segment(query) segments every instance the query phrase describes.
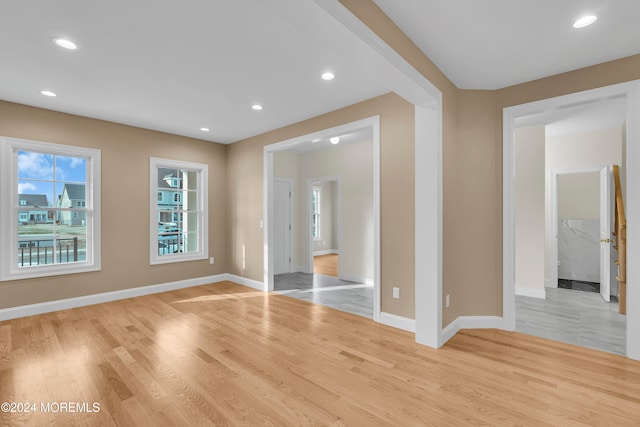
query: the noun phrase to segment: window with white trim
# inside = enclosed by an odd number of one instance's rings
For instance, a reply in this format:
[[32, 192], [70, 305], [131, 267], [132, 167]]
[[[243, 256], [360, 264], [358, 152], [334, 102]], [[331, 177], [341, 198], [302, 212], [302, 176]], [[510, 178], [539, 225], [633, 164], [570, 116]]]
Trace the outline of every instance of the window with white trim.
[[321, 200], [322, 188], [314, 186], [312, 190], [312, 235], [314, 240], [321, 240], [321, 222], [320, 218], [321, 208]]
[[202, 164], [155, 158], [150, 158], [150, 237], [150, 264], [156, 264], [203, 259], [208, 259], [208, 215], [207, 211], [208, 189], [208, 165]]
[[4, 137], [0, 137], [0, 239], [3, 243], [3, 250], [0, 254], [0, 280], [12, 280], [100, 270], [100, 150]]

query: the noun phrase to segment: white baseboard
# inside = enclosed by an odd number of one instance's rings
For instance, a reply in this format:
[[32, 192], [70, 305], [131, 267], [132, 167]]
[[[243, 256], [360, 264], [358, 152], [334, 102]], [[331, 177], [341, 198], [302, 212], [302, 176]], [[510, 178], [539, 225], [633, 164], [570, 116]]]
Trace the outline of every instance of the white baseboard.
[[538, 289], [522, 287], [516, 287], [515, 290], [515, 294], [521, 296], [531, 297], [535, 298], [544, 299], [546, 298], [546, 292], [544, 288], [542, 289]]
[[504, 324], [504, 318], [497, 316], [460, 316], [448, 325], [442, 330], [441, 339], [443, 345], [445, 343], [450, 339], [458, 332], [463, 329], [502, 329]]
[[0, 309], [0, 321], [47, 313], [57, 311], [97, 304], [169, 291], [224, 281], [229, 280], [226, 274], [208, 276], [154, 285], [145, 286], [103, 293], [65, 299], [50, 301], [22, 306]]
[[307, 269], [306, 266], [293, 266], [292, 271], [293, 272], [307, 273]]
[[343, 273], [339, 274], [339, 279], [342, 280], [348, 281], [365, 284], [369, 285], [373, 285], [373, 279], [371, 278], [364, 277], [346, 273]]
[[313, 251], [313, 255], [316, 256], [324, 255], [333, 254], [339, 255], [339, 251], [340, 250], [331, 249], [327, 250]]
[[239, 284], [263, 291], [265, 290], [264, 283], [262, 282], [236, 275], [227, 273], [222, 276], [225, 276], [225, 280], [231, 281]]
[[399, 329], [414, 333], [416, 328], [415, 320], [392, 314], [381, 311], [378, 319], [379, 323]]

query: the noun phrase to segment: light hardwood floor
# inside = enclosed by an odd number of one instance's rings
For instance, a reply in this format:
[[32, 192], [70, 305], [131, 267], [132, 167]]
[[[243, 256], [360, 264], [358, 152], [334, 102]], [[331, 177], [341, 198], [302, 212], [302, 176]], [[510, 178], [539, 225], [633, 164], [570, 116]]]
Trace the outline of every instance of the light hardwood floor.
[[326, 255], [319, 255], [313, 257], [314, 261], [314, 274], [319, 274], [329, 276], [338, 277], [338, 263], [339, 255], [335, 254], [328, 254]]
[[0, 322], [0, 400], [20, 402], [99, 402], [100, 413], [47, 413], [1, 414], [1, 425], [51, 425], [130, 426], [261, 425], [436, 426], [484, 425], [567, 426], [572, 425], [631, 426], [640, 424], [640, 363], [623, 357], [520, 334], [494, 330], [467, 331], [459, 333], [438, 351], [415, 344], [413, 334], [386, 327], [361, 317], [279, 295], [269, 294], [225, 282], [9, 321]]

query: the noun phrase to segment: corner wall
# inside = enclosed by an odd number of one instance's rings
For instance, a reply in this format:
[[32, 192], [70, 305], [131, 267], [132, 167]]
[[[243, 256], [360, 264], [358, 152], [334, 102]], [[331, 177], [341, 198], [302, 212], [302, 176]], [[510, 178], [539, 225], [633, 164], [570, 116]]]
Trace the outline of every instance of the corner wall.
[[[98, 120], [0, 101], [0, 135], [32, 140], [100, 149], [102, 154], [102, 271], [95, 272], [0, 282], [0, 309], [139, 287], [227, 273], [227, 217], [221, 203], [225, 199], [226, 185], [226, 146], [219, 144]], [[215, 266], [204, 260], [150, 266], [149, 261], [149, 156], [209, 164], [209, 256], [215, 256]]]

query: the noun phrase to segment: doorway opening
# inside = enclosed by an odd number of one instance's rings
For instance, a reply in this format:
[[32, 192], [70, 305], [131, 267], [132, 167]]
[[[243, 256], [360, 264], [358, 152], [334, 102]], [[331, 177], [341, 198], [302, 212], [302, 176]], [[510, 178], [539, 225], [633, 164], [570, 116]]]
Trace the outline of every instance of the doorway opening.
[[[266, 215], [267, 221], [269, 247], [274, 247], [273, 258], [273, 268], [266, 278], [270, 290], [377, 320], [379, 313], [379, 143], [379, 117], [376, 116], [302, 137], [265, 147], [265, 169], [272, 176], [273, 202], [268, 197], [267, 208], [273, 212]], [[290, 180], [290, 186], [281, 191], [277, 190], [278, 181]], [[287, 209], [278, 206], [288, 203], [291, 217], [288, 221], [281, 213]], [[280, 251], [288, 237], [292, 243], [285, 254]], [[328, 269], [330, 274], [315, 273], [314, 268]], [[340, 140], [338, 144], [331, 144], [329, 139], [338, 136]], [[322, 264], [321, 257], [330, 258]]]
[[[625, 207], [630, 213], [640, 200], [640, 192], [637, 186], [625, 186], [624, 182], [631, 182], [640, 169], [640, 116], [640, 84], [636, 81], [578, 93], [508, 108], [504, 109], [504, 146], [503, 205], [504, 213], [503, 270], [504, 277], [503, 302], [505, 329], [520, 330], [523, 321], [519, 316], [523, 309], [536, 309], [533, 303], [543, 303], [536, 311], [546, 312], [549, 299], [557, 293], [579, 292], [558, 288], [557, 262], [553, 265], [553, 257], [548, 256], [550, 246], [557, 241], [557, 233], [552, 235], [549, 226], [554, 218], [548, 210], [544, 213], [544, 220], [537, 219], [524, 229], [518, 223], [518, 198], [518, 182], [524, 170], [517, 167], [517, 131], [522, 128], [543, 126], [542, 133], [545, 137], [544, 126], [554, 122], [561, 122], [578, 113], [593, 109], [607, 108], [616, 103], [623, 105], [625, 121], [621, 130], [625, 142], [620, 154], [622, 161], [599, 161], [598, 171], [602, 166], [621, 163], [627, 165], [626, 176], [622, 181], [626, 191]], [[626, 340], [626, 349], [615, 351], [640, 360], [640, 341], [637, 336], [640, 331], [640, 301], [633, 300], [629, 294], [634, 294], [635, 290], [631, 284], [627, 292], [627, 314], [621, 319], [622, 331], [612, 332], [622, 334]], [[530, 286], [523, 286], [522, 280], [518, 280], [518, 272], [527, 262], [539, 264], [537, 268], [529, 267], [535, 279]], [[518, 250], [518, 240], [525, 238], [528, 231], [539, 247], [524, 258], [522, 249]], [[574, 146], [573, 155], [568, 157], [569, 162], [581, 158], [584, 151], [585, 137]], [[557, 332], [558, 324], [548, 315], [543, 320], [548, 331]], [[600, 306], [612, 308], [603, 301], [611, 293], [604, 291], [607, 295], [590, 294]], [[627, 280], [630, 284], [638, 274], [632, 265], [627, 268]], [[597, 326], [598, 321], [590, 318], [587, 325], [578, 319], [578, 327]], [[549, 187], [554, 173], [546, 172], [543, 179], [544, 184]], [[549, 197], [550, 192], [544, 190], [539, 180], [536, 185], [538, 193]], [[585, 165], [568, 164], [564, 169], [581, 168]], [[554, 305], [566, 308], [564, 301], [555, 301]], [[626, 251], [634, 254], [637, 250], [631, 244]], [[575, 344], [593, 347], [579, 339]], [[544, 165], [546, 153], [537, 159]], [[636, 231], [631, 220], [630, 224], [634, 237]], [[526, 301], [524, 305], [519, 302], [523, 297]], [[548, 236], [541, 241], [540, 235]], [[545, 336], [551, 339], [558, 339], [552, 336]], [[537, 227], [538, 232], [530, 232]], [[522, 163], [526, 165], [534, 161]], [[557, 251], [553, 255], [557, 258]]]

